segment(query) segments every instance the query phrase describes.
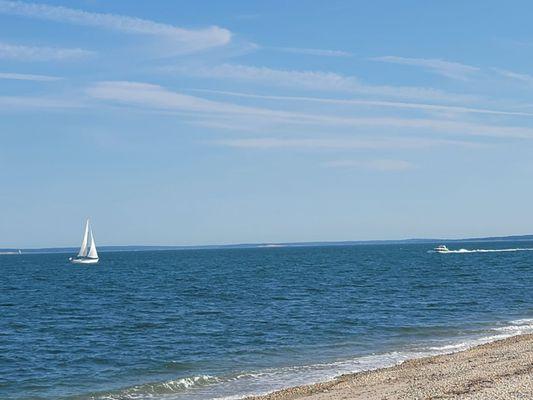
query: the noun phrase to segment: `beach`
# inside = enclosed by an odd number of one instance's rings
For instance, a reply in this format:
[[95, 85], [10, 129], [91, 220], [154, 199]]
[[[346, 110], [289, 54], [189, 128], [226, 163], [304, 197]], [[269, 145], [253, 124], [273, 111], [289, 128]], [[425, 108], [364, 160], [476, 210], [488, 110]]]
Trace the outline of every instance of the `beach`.
[[428, 357], [406, 361], [396, 366], [370, 371], [343, 375], [334, 380], [328, 382], [291, 388], [275, 392], [268, 395], [250, 398], [256, 400], [290, 400], [294, 399], [319, 400], [359, 399], [372, 400], [429, 399], [485, 399], [489, 400], [504, 399], [533, 399], [533, 334], [513, 336], [513, 337], [477, 346], [468, 350], [456, 353]]

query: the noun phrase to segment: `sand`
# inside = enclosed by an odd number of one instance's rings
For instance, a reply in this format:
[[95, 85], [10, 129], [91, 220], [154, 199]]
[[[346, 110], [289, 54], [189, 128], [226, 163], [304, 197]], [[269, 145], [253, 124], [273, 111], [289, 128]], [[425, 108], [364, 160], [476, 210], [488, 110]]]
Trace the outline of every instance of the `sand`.
[[253, 398], [257, 400], [290, 400], [295, 399], [320, 400], [362, 399], [366, 400], [427, 399], [485, 399], [489, 400], [510, 399], [533, 399], [533, 333], [509, 338], [478, 346], [468, 350], [452, 354], [429, 357], [406, 361], [396, 366], [372, 371], [343, 375], [332, 381], [311, 385], [296, 387]]

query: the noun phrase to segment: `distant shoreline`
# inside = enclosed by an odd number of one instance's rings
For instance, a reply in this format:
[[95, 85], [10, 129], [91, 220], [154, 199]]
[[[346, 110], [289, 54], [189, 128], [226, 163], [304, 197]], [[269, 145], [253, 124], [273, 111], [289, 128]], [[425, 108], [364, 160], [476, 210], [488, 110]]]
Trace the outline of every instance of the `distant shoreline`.
[[533, 334], [524, 334], [477, 346], [467, 350], [455, 353], [408, 360], [396, 366], [344, 375], [327, 382], [300, 386], [277, 391], [267, 395], [247, 398], [249, 400], [294, 400], [299, 399], [330, 400], [346, 398], [357, 400], [378, 400], [387, 399], [391, 400], [424, 399], [506, 399], [533, 398], [533, 388], [531, 384], [533, 371]]
[[[233, 249], [283, 248], [314, 247], [333, 247], [367, 245], [396, 245], [448, 243], [498, 242], [529, 241], [533, 241], [533, 235], [515, 235], [513, 236], [483, 237], [477, 238], [449, 239], [417, 239], [379, 240], [343, 241], [294, 242], [282, 243], [257, 243], [198, 245], [185, 245], [169, 246], [147, 245], [105, 246], [99, 246], [99, 252], [141, 251], [161, 251], [184, 250]], [[78, 247], [50, 247], [48, 248], [20, 248], [23, 254], [54, 253], [70, 253], [78, 251]], [[18, 254], [19, 248], [0, 248], [0, 255], [14, 255]]]

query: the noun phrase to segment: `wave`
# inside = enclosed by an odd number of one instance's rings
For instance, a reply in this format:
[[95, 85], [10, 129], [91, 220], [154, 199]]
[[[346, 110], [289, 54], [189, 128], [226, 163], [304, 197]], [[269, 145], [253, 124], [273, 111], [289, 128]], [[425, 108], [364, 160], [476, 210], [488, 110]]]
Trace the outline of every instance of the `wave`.
[[518, 319], [509, 322], [503, 326], [494, 327], [488, 330], [487, 335], [475, 338], [471, 338], [465, 341], [434, 347], [429, 347], [430, 350], [434, 350], [440, 353], [436, 354], [446, 354], [466, 350], [475, 346], [492, 342], [498, 340], [505, 339], [514, 336], [533, 333], [533, 319]]
[[94, 394], [83, 399], [100, 400], [153, 400], [157, 399], [174, 400], [198, 400], [202, 399], [233, 400], [241, 399], [248, 396], [263, 395], [271, 392], [289, 387], [326, 381], [333, 379], [339, 375], [377, 369], [396, 365], [406, 360], [428, 356], [453, 353], [465, 350], [475, 346], [521, 334], [533, 333], [533, 318], [527, 318], [510, 321], [488, 328], [480, 334], [433, 341], [403, 350], [368, 355], [326, 363], [319, 363], [307, 365], [265, 369], [254, 371], [244, 371], [230, 375], [222, 376], [199, 375], [161, 382], [148, 383], [134, 386], [120, 390]]
[[157, 382], [147, 383], [113, 391], [102, 392], [91, 395], [85, 398], [92, 400], [137, 400], [166, 398], [170, 395], [182, 392], [195, 387], [199, 387], [218, 382], [219, 378], [207, 375], [195, 376], [161, 382]]
[[[462, 248], [462, 249], [439, 252], [439, 254], [447, 254], [470, 253], [487, 253], [508, 252], [531, 251], [533, 251], [533, 248], [519, 248], [497, 249], [466, 249]], [[428, 252], [432, 252], [436, 253], [435, 251], [431, 250]]]
[[533, 333], [533, 318], [527, 318], [525, 319], [520, 319], [511, 321], [510, 325], [501, 327], [494, 328], [494, 330], [504, 332], [509, 332], [510, 334], [509, 336], [519, 335], [529, 333]]

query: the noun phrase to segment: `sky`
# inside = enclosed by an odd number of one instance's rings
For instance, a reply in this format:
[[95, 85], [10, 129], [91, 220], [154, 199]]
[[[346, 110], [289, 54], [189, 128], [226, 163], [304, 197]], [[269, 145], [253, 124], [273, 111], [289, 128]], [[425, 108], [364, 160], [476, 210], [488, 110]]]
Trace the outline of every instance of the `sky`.
[[75, 246], [80, 241], [85, 218], [91, 217], [96, 241], [102, 245], [176, 245], [418, 238], [446, 238], [533, 233], [533, 95], [533, 32], [530, 21], [533, 5], [527, 1], [336, 1], [197, 1], [193, 2], [81, 0], [34, 2], [0, 0], [0, 247]]

